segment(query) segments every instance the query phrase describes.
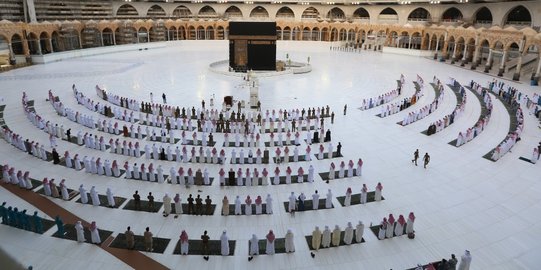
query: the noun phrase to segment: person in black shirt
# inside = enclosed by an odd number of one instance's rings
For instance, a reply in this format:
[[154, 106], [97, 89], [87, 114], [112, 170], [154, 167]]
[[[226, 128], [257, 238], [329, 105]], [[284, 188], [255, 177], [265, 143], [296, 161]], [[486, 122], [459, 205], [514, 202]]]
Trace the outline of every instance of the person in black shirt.
[[141, 206], [140, 195], [139, 196], [138, 191], [135, 191], [134, 195], [133, 195], [135, 207], [136, 210], [141, 210]]
[[188, 202], [188, 214], [193, 214], [194, 212], [194, 197], [193, 199], [192, 194], [190, 194], [187, 200]]
[[151, 192], [150, 191], [148, 197], [147, 195], [148, 203], [148, 210], [151, 211], [154, 209], [154, 198]]

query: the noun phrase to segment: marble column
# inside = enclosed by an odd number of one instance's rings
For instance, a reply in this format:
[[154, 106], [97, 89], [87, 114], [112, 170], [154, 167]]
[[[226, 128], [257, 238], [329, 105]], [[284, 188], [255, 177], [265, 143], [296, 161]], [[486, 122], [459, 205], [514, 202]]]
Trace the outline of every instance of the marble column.
[[489, 49], [489, 55], [487, 59], [487, 63], [486, 63], [484, 72], [487, 73], [488, 73], [491, 67], [492, 63], [492, 58], [493, 50], [491, 49]]
[[503, 52], [500, 65], [497, 76], [503, 76], [503, 74], [505, 70], [505, 65], [506, 63], [508, 50], [506, 48]]
[[522, 53], [520, 53], [517, 64], [515, 72], [513, 75], [513, 80], [518, 81], [520, 78], [520, 74], [522, 66]]
[[461, 66], [464, 66], [466, 63], [468, 54], [467, 45], [465, 42], [463, 49], [463, 57], [461, 62]]

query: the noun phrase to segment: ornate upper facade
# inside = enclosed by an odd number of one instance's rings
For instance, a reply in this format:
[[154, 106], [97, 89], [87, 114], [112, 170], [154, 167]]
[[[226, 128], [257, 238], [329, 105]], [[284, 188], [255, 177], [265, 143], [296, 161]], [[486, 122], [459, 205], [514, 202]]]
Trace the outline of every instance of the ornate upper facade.
[[[482, 64], [492, 68], [494, 57], [499, 57], [504, 69], [497, 72], [504, 73], [507, 64], [512, 58], [516, 62], [513, 66], [520, 77], [519, 57], [532, 58], [541, 49], [541, 36], [538, 32], [541, 24], [541, 16], [531, 16], [541, 13], [540, 1], [503, 2], [493, 3], [436, 4], [418, 3], [400, 5], [387, 5], [383, 4], [373, 5], [329, 2], [319, 3], [300, 2], [284, 4], [280, 1], [266, 2], [240, 2], [222, 1], [218, 3], [186, 2], [77, 1], [24, 0], [31, 3], [20, 19], [34, 22], [28, 23], [17, 21], [17, 16], [21, 17], [16, 1], [7, 0], [3, 5], [16, 7], [2, 9], [2, 18], [10, 18], [6, 13], [8, 9], [14, 20], [0, 20], [0, 51], [5, 50], [13, 61], [47, 53], [95, 47], [158, 41], [180, 40], [227, 39], [229, 20], [272, 20], [277, 22], [277, 36], [279, 40], [340, 41], [342, 46], [348, 46], [379, 50], [383, 46], [433, 51], [440, 57], [471, 64], [473, 69]], [[540, 73], [533, 68], [533, 75]], [[30, 10], [33, 4], [35, 13]]]

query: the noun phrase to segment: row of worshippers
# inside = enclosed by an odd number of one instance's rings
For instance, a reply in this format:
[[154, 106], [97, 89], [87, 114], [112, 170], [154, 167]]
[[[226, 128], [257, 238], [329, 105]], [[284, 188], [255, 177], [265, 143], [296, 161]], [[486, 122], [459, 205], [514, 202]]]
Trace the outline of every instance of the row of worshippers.
[[[99, 233], [99, 229], [95, 221], [93, 221], [89, 224], [88, 228], [91, 237], [90, 242], [93, 244], [98, 244], [98, 245], [102, 243]], [[84, 232], [85, 228], [83, 226], [81, 221], [77, 221], [74, 227], [76, 231], [76, 238], [77, 242], [82, 243], [87, 241], [85, 238]]]
[[[78, 189], [80, 197], [81, 203], [86, 204], [91, 204], [94, 206], [100, 206], [101, 203], [99, 198], [99, 194], [96, 190], [95, 186], [92, 186], [89, 192], [87, 192], [83, 185], [84, 184], [81, 184]], [[112, 208], [116, 205], [114, 196], [110, 188], [107, 188], [106, 192], [107, 202], [107, 206]], [[65, 201], [69, 199], [69, 197], [65, 196], [64, 192], [65, 186], [61, 186], [62, 188], [62, 197]], [[44, 184], [44, 188], [45, 186], [45, 182]]]
[[365, 110], [388, 103], [392, 100], [399, 96], [401, 93], [402, 85], [406, 84], [405, 83], [405, 78], [403, 74], [401, 74], [399, 82], [397, 88], [390, 91], [382, 94], [375, 98], [363, 99], [360, 109]]
[[[238, 156], [236, 148], [231, 150], [231, 164], [262, 164], [264, 155], [265, 156], [268, 151], [262, 152], [259, 147], [255, 152], [255, 157], [252, 149], [248, 149], [247, 154], [243, 149], [239, 149]], [[286, 146], [283, 151], [281, 148], [276, 148], [275, 153], [276, 163], [288, 163], [291, 157], [293, 158], [293, 162], [298, 162], [300, 157], [298, 147], [293, 148], [293, 152], [291, 155], [289, 147]], [[308, 146], [304, 155], [303, 156], [305, 161], [311, 161], [311, 155], [310, 157], [311, 147]], [[225, 158], [225, 156], [220, 156], [221, 159]]]
[[[254, 201], [249, 195], [244, 199], [243, 203], [239, 195], [237, 195], [234, 202], [234, 215], [242, 215], [243, 213], [242, 209], [244, 209], [244, 215], [248, 216], [254, 214], [258, 215], [265, 214], [273, 214], [273, 203], [272, 205], [273, 200], [270, 194], [268, 194], [264, 202], [262, 197], [258, 195]], [[222, 216], [229, 216], [230, 209], [229, 200], [227, 196], [222, 199]], [[262, 209], [265, 201], [265, 211]], [[253, 204], [255, 207], [255, 212], [254, 209]]]
[[424, 266], [422, 264], [418, 264], [414, 270], [456, 270], [458, 265], [458, 270], [469, 270], [471, 263], [472, 259], [470, 251], [466, 250], [465, 249], [465, 253], [461, 257], [460, 264], [455, 255], [456, 254], [451, 254], [451, 258], [447, 260], [448, 259], [443, 259], [438, 262], [434, 262]]
[[[76, 154], [72, 157], [68, 151], [65, 151], [64, 155], [65, 165], [66, 167], [75, 169], [76, 170], [82, 170], [84, 165], [85, 172], [100, 175], [119, 177], [121, 173], [120, 169], [116, 160], [111, 161], [108, 159], [103, 160], [103, 162], [101, 158], [96, 158], [94, 157], [88, 158], [88, 156], [84, 156], [82, 160], [80, 159], [79, 154]], [[57, 164], [55, 160], [56, 165]]]
[[[92, 111], [97, 112], [105, 116], [109, 116], [113, 115], [112, 109], [111, 106], [104, 105], [99, 102], [96, 102], [90, 98], [85, 96], [82, 92], [79, 92], [75, 86], [76, 85], [72, 85], [72, 89], [74, 93], [75, 98], [79, 104], [83, 105], [83, 106]], [[117, 113], [118, 108], [115, 109], [115, 115], [114, 113], [115, 117], [118, 112]]]
[[[132, 179], [139, 180], [162, 183], [166, 181], [166, 178], [164, 174], [164, 170], [160, 164], [155, 169], [153, 163], [147, 164], [146, 166], [144, 162], [139, 165], [136, 163], [130, 166], [128, 161], [126, 161], [123, 166], [126, 172], [124, 177], [127, 179]], [[171, 183], [178, 183], [177, 176], [181, 177], [179, 182], [184, 183], [184, 169], [180, 166], [178, 170], [171, 168], [170, 172], [172, 172], [171, 179]], [[193, 171], [190, 167], [187, 172], [187, 176], [188, 184], [194, 184], [199, 176], [200, 175], [195, 176]], [[204, 178], [203, 182], [207, 185], [211, 184], [207, 169], [205, 168], [202, 174], [199, 168], [196, 173], [197, 174], [201, 173]]]
[[456, 85], [460, 86], [460, 90], [458, 94], [461, 96], [461, 103], [457, 105], [453, 111], [449, 114], [443, 117], [442, 119], [438, 120], [430, 125], [427, 130], [427, 135], [431, 135], [441, 131], [445, 128], [454, 123], [455, 120], [463, 114], [467, 100], [467, 96], [464, 87], [459, 85], [452, 77], [451, 79], [452, 85]]
[[[135, 235], [130, 226], [129, 225], [124, 233], [125, 240], [125, 244], [127, 249], [135, 249]], [[145, 231], [143, 233], [143, 239], [146, 252], [147, 251], [152, 252], [153, 250], [153, 233], [151, 232], [149, 227], [146, 227]]]
[[438, 79], [438, 84], [434, 86], [439, 89], [439, 94], [436, 98], [432, 103], [428, 104], [417, 110], [409, 113], [405, 116], [401, 124], [404, 126], [415, 122], [424, 118], [430, 114], [435, 111], [442, 102], [444, 98], [444, 93], [445, 93], [443, 85]]
[[67, 118], [71, 121], [82, 125], [91, 129], [96, 129], [96, 122], [93, 116], [91, 115], [84, 114], [70, 108], [65, 107], [63, 103], [59, 99], [58, 97], [53, 94], [51, 90], [49, 90], [49, 101], [57, 113], [59, 115]]
[[[338, 173], [338, 177], [336, 178], [350, 178], [356, 176], [361, 176], [362, 174], [362, 168], [363, 162], [361, 158], [359, 158], [357, 163], [356, 166], [356, 170], [354, 170], [354, 168], [355, 164], [354, 164], [353, 160], [349, 160], [346, 170], [346, 165], [345, 161], [341, 161], [339, 166]], [[331, 161], [329, 172], [329, 179], [335, 179], [336, 166], [333, 161], [332, 163]]]
[[520, 103], [519, 102], [522, 98], [523, 94], [514, 87], [509, 85], [506, 89], [505, 82], [494, 79], [490, 82], [489, 81], [488, 89], [494, 93], [496, 95], [501, 98], [501, 100], [509, 105], [513, 108], [514, 108], [518, 107]]
[[312, 233], [312, 237], [311, 246], [313, 250], [318, 250], [322, 248], [336, 247], [340, 245], [341, 240], [347, 245], [353, 244], [353, 239], [357, 243], [361, 243], [363, 239], [364, 229], [364, 225], [362, 221], [359, 221], [357, 225], [354, 228], [351, 222], [348, 222], [346, 227], [344, 230], [344, 235], [342, 239], [342, 230], [339, 225], [335, 225], [335, 227], [331, 232], [329, 226], [325, 226], [323, 231], [319, 230], [321, 229], [317, 225]]
[[[305, 206], [306, 195], [302, 191], [298, 197], [292, 191], [288, 199], [288, 212], [292, 214], [298, 211], [305, 211], [307, 210]], [[333, 208], [332, 200], [333, 196], [331, 189], [328, 189], [325, 199], [325, 209], [329, 209]], [[316, 189], [313, 195], [312, 193], [312, 210], [319, 210], [319, 199], [320, 195]]]
[[[411, 97], [404, 98], [402, 101], [395, 102], [391, 104], [384, 106], [381, 107], [381, 111], [380, 116], [382, 117], [386, 117], [397, 113], [408, 108], [413, 105], [415, 105], [417, 102], [424, 94], [423, 89], [424, 91], [424, 83], [423, 85], [422, 80], [423, 79], [418, 76], [417, 78], [417, 82], [419, 86], [415, 91]], [[404, 85], [402, 82], [401, 87]]]
[[[0, 129], [0, 136], [10, 144], [15, 147], [24, 152], [31, 154], [37, 158], [47, 161], [48, 157], [48, 153], [45, 149], [44, 145], [37, 142], [31, 142], [20, 135], [11, 131], [6, 125]], [[27, 146], [28, 145], [31, 147], [27, 148]]]
[[[203, 148], [201, 145], [196, 152], [196, 147], [191, 148], [190, 153], [186, 147], [187, 146], [182, 146], [182, 149], [178, 146], [173, 150], [170, 145], [165, 148], [161, 146], [162, 145], [157, 146], [153, 143], [152, 147], [146, 144], [144, 150], [145, 159], [165, 160], [172, 161], [187, 163], [189, 162], [194, 163], [200, 163], [223, 164], [226, 157], [225, 152], [223, 149], [218, 153], [217, 149], [215, 147], [211, 148], [209, 147]], [[137, 149], [134, 148], [132, 153], [135, 154], [135, 157], [140, 157], [137, 154], [138, 147]], [[130, 152], [129, 144], [128, 146], [128, 152]], [[251, 150], [248, 152], [252, 153]]]
[[[224, 133], [224, 143], [225, 147], [230, 147], [230, 142], [234, 142], [234, 147], [240, 147], [242, 142], [242, 147], [260, 147], [261, 143], [261, 138], [260, 133], [251, 133], [242, 135], [238, 133], [234, 133], [233, 138], [230, 138], [229, 132]], [[292, 133], [288, 130], [285, 134], [285, 141], [284, 139], [284, 135], [282, 132], [278, 132], [276, 136], [272, 131], [269, 136], [269, 146], [273, 147], [277, 146], [298, 145], [300, 144], [300, 138], [301, 134], [298, 132]]]
[[[198, 108], [196, 113], [195, 106], [190, 109], [182, 108], [182, 113], [180, 113], [180, 108], [167, 105], [157, 104], [152, 104], [149, 106], [142, 101], [140, 102], [134, 99], [131, 99], [119, 96], [105, 90], [96, 85], [96, 92], [99, 97], [118, 106], [136, 111], [141, 111], [157, 115], [161, 112], [162, 115], [178, 118], [182, 116], [184, 118], [192, 119], [192, 116], [198, 117], [202, 113], [200, 108]], [[328, 105], [325, 107], [309, 108], [293, 109], [285, 110], [281, 109], [277, 112], [273, 109], [271, 114], [268, 109], [264, 115], [267, 121], [271, 119], [275, 120], [296, 119], [294, 120], [305, 119], [306, 111], [307, 113], [306, 118], [330, 117], [332, 113]], [[201, 108], [205, 109], [204, 102], [203, 100]], [[214, 118], [212, 119], [216, 120], [218, 119]], [[202, 120], [203, 118], [198, 118]]]
[[506, 153], [510, 151], [517, 141], [519, 141], [524, 127], [524, 118], [522, 110], [519, 106], [516, 111], [516, 126], [515, 130], [510, 131], [506, 137], [494, 150], [490, 158], [494, 161], [498, 160], [506, 154]]
[[399, 215], [398, 220], [395, 220], [393, 214], [389, 214], [388, 219], [383, 217], [383, 221], [379, 224], [378, 239], [381, 240], [398, 236], [404, 235], [404, 230], [407, 235], [414, 233], [414, 227], [415, 215], [411, 211], [406, 222], [406, 220], [403, 215]]
[[[226, 171], [222, 168], [220, 169], [219, 174], [220, 185], [225, 186], [225, 185], [232, 186], [255, 186], [259, 185], [259, 181], [261, 178], [261, 185], [265, 186], [270, 185], [279, 185], [281, 176], [280, 174], [281, 170], [277, 166], [274, 171], [274, 176], [269, 178], [269, 171], [264, 167], [260, 174], [258, 168], [253, 168], [253, 170], [246, 168], [244, 172], [241, 168], [238, 168], [236, 172], [231, 167], [227, 174], [228, 178], [226, 182]], [[314, 180], [314, 168], [311, 164], [308, 169], [308, 173], [307, 177], [303, 168], [299, 167], [297, 170], [297, 183], [303, 183], [306, 176], [306, 181], [312, 183]], [[289, 184], [293, 183], [292, 176], [295, 175], [293, 170], [289, 165], [285, 170], [285, 183]]]
[[[381, 201], [382, 199], [382, 194], [383, 186], [379, 181], [375, 188], [374, 193], [375, 193], [374, 198], [375, 201]], [[359, 204], [363, 204], [367, 203], [368, 189], [365, 183], [362, 187], [361, 189], [360, 198]], [[351, 187], [348, 187], [346, 191], [344, 202], [344, 206], [350, 206], [352, 202], [352, 191]]]
[[0, 216], [2, 219], [2, 224], [7, 225], [21, 229], [35, 232], [41, 234], [43, 233], [43, 225], [42, 218], [39, 216], [37, 211], [35, 211], [32, 216], [28, 214], [26, 209], [19, 211], [18, 207], [7, 206], [5, 201], [0, 206]]
[[[190, 193], [187, 199], [188, 206], [188, 210], [187, 214], [204, 215], [213, 215], [212, 203], [212, 199], [208, 195], [204, 200], [205, 206], [203, 210], [203, 198], [198, 194], [194, 199]], [[166, 192], [162, 200], [164, 205], [164, 209], [163, 214], [165, 218], [171, 214], [175, 214], [175, 218], [176, 218], [183, 213], [182, 202], [179, 192], [172, 199]], [[172, 203], [175, 207], [173, 212], [172, 208]], [[148, 198], [153, 197], [149, 194]], [[134, 196], [134, 200], [135, 198], [138, 196]]]
[[487, 109], [486, 114], [482, 118], [478, 120], [476, 124], [472, 127], [463, 132], [459, 132], [457, 139], [456, 146], [460, 146], [472, 140], [482, 132], [488, 123], [489, 123], [493, 107], [491, 96], [489, 95], [487, 90], [480, 85], [472, 81], [472, 91], [474, 91], [483, 98], [484, 106]]
[[7, 164], [2, 165], [2, 178], [4, 183], [9, 184], [17, 185], [21, 188], [29, 190], [33, 189], [33, 186], [29, 175], [29, 171], [25, 171], [24, 174], [21, 170], [17, 170], [13, 167], [11, 167]]

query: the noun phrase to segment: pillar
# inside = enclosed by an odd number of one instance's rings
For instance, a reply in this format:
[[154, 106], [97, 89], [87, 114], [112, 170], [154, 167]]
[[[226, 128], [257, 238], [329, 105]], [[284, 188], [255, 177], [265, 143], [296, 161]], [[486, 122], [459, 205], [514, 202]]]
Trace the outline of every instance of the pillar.
[[409, 35], [408, 45], [408, 49], [411, 49], [411, 45], [412, 37], [413, 36]]
[[539, 60], [538, 59], [538, 64], [535, 74], [532, 79], [538, 80], [541, 74], [540, 75], [541, 71], [541, 56]]
[[453, 48], [453, 51], [451, 59], [451, 64], [454, 64], [456, 59], [456, 53], [457, 51], [458, 45], [455, 41]]
[[17, 64], [16, 63], [16, 61], [14, 53], [12, 48], [12, 44], [10, 43], [8, 43], [9, 55], [10, 66], [11, 65]]
[[502, 56], [502, 57], [500, 65], [497, 76], [503, 76], [503, 75], [505, 68], [505, 64], [507, 57], [508, 50], [506, 49], [504, 49]]
[[522, 53], [520, 53], [517, 64], [515, 72], [513, 75], [513, 80], [518, 81], [520, 78], [520, 74], [522, 66]]
[[112, 31], [113, 40], [113, 44], [116, 45], [116, 38], [115, 31]]
[[463, 49], [463, 56], [461, 64], [461, 66], [464, 66], [466, 64], [467, 60], [468, 51], [467, 49], [467, 45], [465, 42]]
[[104, 32], [100, 31], [100, 42], [102, 48], [104, 46], [103, 33]]
[[40, 55], [42, 55], [42, 51], [40, 39], [39, 38], [35, 41], [37, 44], [38, 52], [36, 52]]
[[52, 42], [52, 37], [48, 39], [48, 41], [51, 54], [52, 52], [53, 54], [54, 50]]
[[150, 32], [151, 31], [147, 30], [147, 43], [151, 42], [150, 41]]
[[437, 59], [438, 54], [439, 50], [438, 47], [439, 49], [439, 38], [437, 38], [435, 50], [434, 59]]
[[284, 31], [285, 30], [281, 29], [281, 33], [280, 40], [283, 40], [284, 38], [284, 33], [283, 35]]
[[449, 47], [448, 41], [445, 40], [444, 43], [442, 50], [442, 57], [441, 59], [442, 61], [447, 58], [448, 54], [448, 45]]
[[474, 52], [473, 61], [471, 67], [472, 70], [475, 70], [479, 63], [479, 57], [481, 46], [477, 45], [475, 45]]
[[492, 63], [492, 56], [493, 50], [491, 49], [489, 49], [489, 55], [487, 59], [487, 63], [486, 63], [484, 72], [486, 73], [490, 70]]

